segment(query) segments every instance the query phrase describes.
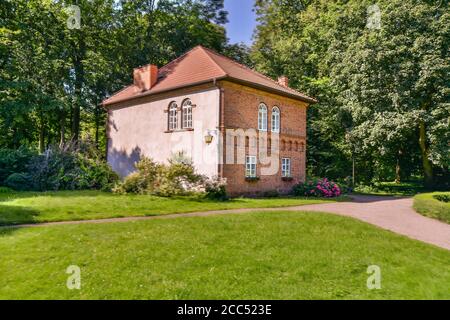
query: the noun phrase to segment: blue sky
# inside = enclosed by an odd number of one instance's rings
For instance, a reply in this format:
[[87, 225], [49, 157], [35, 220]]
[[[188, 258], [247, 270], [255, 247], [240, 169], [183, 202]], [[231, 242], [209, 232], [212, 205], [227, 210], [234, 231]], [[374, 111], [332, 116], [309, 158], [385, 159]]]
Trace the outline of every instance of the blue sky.
[[252, 10], [253, 8], [254, 0], [225, 0], [225, 10], [229, 11], [228, 18], [229, 22], [226, 26], [227, 31], [227, 35], [231, 43], [243, 42], [249, 45], [252, 43], [252, 37], [253, 31], [256, 25], [256, 15]]

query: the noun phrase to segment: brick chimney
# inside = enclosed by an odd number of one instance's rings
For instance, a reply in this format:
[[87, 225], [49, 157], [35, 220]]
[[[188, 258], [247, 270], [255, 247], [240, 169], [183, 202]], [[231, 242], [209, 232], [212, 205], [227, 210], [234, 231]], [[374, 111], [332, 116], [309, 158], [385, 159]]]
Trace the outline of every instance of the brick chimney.
[[152, 64], [144, 66], [137, 68], [135, 68], [133, 74], [134, 81], [134, 85], [138, 87], [141, 91], [145, 91], [151, 89], [156, 83], [158, 79], [158, 67], [155, 65], [150, 65]]
[[283, 75], [278, 78], [278, 83], [283, 86], [285, 87], [289, 87], [289, 81], [288, 77], [287, 77]]

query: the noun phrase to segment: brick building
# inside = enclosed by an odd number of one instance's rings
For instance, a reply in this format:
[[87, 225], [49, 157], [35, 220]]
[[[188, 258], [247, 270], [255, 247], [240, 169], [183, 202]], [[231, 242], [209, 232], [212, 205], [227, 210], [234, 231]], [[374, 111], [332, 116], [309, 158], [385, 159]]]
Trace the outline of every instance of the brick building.
[[268, 191], [288, 192], [296, 182], [305, 180], [306, 132], [306, 110], [308, 105], [317, 101], [288, 87], [288, 78], [282, 77], [275, 81], [211, 50], [198, 46], [160, 69], [153, 64], [134, 69], [134, 83], [102, 102], [108, 113], [108, 148], [107, 152], [108, 162], [119, 175], [126, 176], [134, 170], [134, 164], [142, 156], [150, 157], [159, 162], [165, 162], [174, 155], [181, 152], [191, 158], [198, 172], [210, 176], [219, 176], [227, 179], [227, 191], [231, 194], [261, 194]]

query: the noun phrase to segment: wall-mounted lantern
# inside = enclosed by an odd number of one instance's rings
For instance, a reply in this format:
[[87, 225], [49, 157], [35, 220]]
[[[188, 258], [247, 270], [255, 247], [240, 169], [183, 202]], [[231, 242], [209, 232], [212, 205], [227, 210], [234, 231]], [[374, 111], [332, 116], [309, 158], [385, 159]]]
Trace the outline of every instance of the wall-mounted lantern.
[[210, 131], [207, 131], [206, 135], [204, 136], [205, 142], [205, 143], [210, 144], [213, 140], [214, 136], [212, 135]]

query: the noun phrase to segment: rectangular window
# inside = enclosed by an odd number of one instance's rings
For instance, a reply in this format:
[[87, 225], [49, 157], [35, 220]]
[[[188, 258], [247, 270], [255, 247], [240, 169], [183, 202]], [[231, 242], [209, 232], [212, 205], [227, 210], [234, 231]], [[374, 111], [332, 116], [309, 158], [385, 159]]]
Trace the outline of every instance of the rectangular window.
[[291, 177], [291, 159], [289, 158], [282, 158], [282, 177]]
[[256, 156], [246, 156], [246, 177], [256, 177]]

